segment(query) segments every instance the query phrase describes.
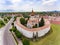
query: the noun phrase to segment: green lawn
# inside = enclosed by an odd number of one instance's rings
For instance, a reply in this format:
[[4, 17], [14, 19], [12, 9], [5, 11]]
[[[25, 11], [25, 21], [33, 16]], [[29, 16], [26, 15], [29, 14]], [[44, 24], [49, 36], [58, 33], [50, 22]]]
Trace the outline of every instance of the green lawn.
[[52, 24], [51, 27], [52, 27], [50, 32], [45, 36], [41, 38], [37, 39], [39, 40], [37, 41], [33, 42], [35, 41], [30, 41], [30, 45], [60, 45], [60, 25], [56, 25]]

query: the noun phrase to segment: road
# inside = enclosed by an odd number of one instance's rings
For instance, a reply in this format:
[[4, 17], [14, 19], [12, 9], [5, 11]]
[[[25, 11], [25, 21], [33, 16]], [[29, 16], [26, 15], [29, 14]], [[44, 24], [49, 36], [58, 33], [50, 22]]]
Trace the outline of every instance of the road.
[[[10, 31], [9, 30], [11, 27], [11, 25], [14, 19], [14, 17], [12, 17], [8, 23], [2, 28], [0, 30], [0, 45], [17, 45], [15, 40]], [[22, 42], [20, 40], [18, 45], [22, 45]]]
[[14, 19], [13, 20], [13, 16], [11, 19], [5, 27], [3, 40], [5, 40], [3, 42], [4, 44], [2, 45], [16, 45], [16, 43], [10, 31], [9, 30], [11, 27], [11, 25]]
[[10, 21], [5, 25], [7, 26], [4, 26], [4, 27], [0, 29], [0, 45], [16, 45], [16, 43], [10, 31], [9, 30], [11, 27], [11, 25], [14, 19], [14, 17], [12, 17]]

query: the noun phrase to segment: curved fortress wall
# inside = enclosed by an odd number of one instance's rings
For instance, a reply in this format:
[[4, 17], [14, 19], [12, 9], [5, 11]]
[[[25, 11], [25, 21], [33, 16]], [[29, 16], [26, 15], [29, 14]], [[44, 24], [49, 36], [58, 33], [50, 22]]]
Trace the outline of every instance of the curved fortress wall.
[[22, 28], [15, 24], [15, 25], [20, 32], [25, 36], [29, 38], [32, 38], [33, 36], [33, 32], [29, 31], [26, 30]]
[[17, 23], [18, 23], [18, 20], [16, 24], [16, 22], [15, 21], [14, 26], [16, 26], [16, 27], [22, 34], [28, 38], [33, 38], [33, 32], [35, 36], [37, 31], [38, 35], [38, 37], [44, 36], [47, 32], [48, 34], [48, 32], [50, 29], [50, 24], [49, 26], [50, 22], [47, 27], [41, 30], [42, 29], [38, 29], [38, 32], [37, 30], [33, 31], [34, 30], [25, 29], [18, 25]]
[[[20, 32], [25, 36], [29, 38], [33, 38], [33, 32], [35, 36], [36, 34], [36, 30], [35, 32], [31, 31], [28, 31], [22, 28], [15, 24], [15, 25]], [[50, 29], [50, 27], [48, 27], [42, 30], [39, 30], [38, 33], [38, 37], [44, 36], [47, 32], [48, 34], [48, 32]]]

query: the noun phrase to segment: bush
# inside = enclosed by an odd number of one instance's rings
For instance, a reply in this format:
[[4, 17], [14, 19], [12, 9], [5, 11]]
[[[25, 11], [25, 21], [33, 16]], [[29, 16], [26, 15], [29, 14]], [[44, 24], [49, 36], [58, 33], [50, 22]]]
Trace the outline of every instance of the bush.
[[44, 20], [42, 16], [40, 23], [39, 21], [39, 27], [45, 26], [44, 25]]
[[28, 39], [25, 39], [21, 42], [23, 42], [23, 45], [30, 45], [30, 43]]

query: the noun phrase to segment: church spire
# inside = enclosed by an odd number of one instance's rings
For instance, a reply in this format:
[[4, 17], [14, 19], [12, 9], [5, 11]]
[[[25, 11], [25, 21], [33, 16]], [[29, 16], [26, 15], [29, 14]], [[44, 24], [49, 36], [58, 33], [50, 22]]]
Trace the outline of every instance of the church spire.
[[34, 12], [32, 8], [32, 14]]
[[34, 12], [32, 8], [32, 11], [31, 16], [34, 16]]

